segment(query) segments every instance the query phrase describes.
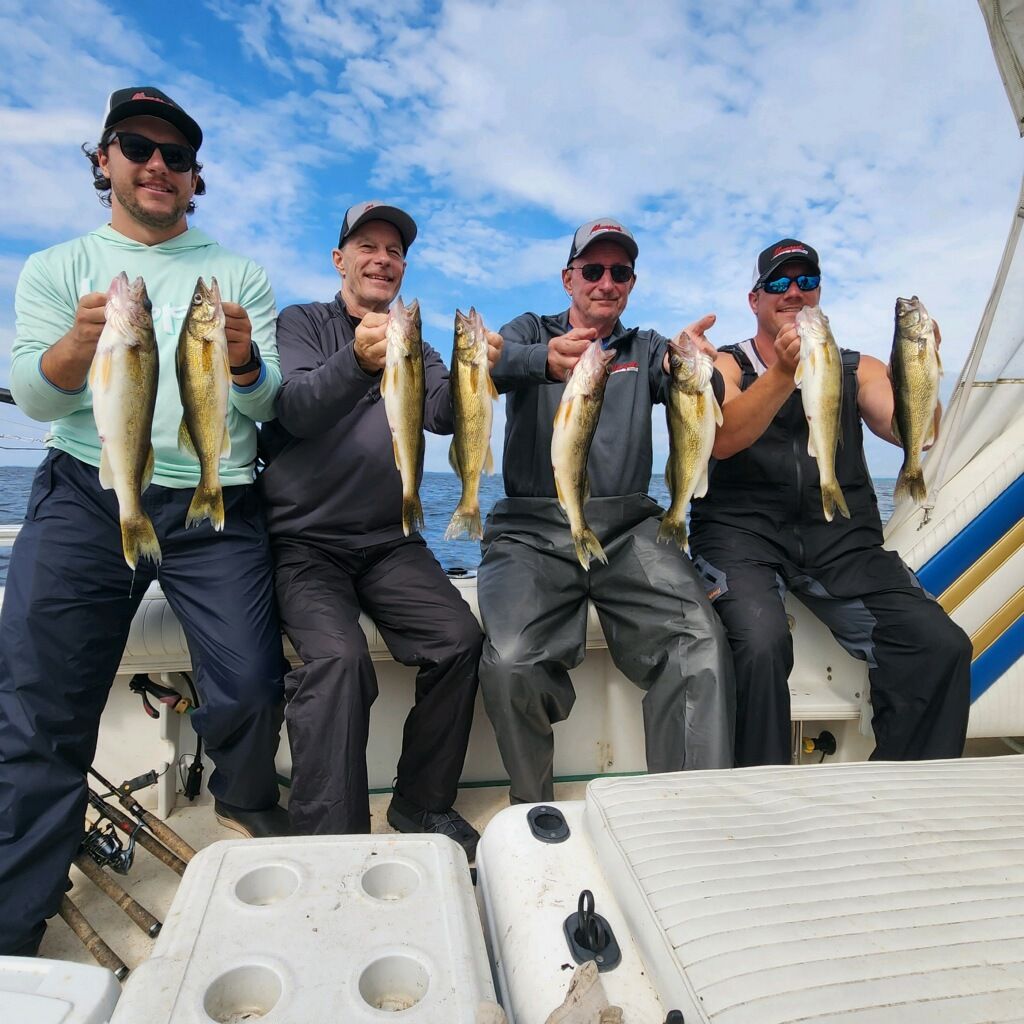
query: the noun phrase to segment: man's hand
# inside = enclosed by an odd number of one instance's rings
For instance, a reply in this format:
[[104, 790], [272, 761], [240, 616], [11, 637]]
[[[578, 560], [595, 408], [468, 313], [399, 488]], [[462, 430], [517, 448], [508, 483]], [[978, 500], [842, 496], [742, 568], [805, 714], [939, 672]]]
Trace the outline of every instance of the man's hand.
[[776, 365], [790, 377], [794, 375], [799, 362], [800, 352], [800, 337], [795, 323], [789, 323], [780, 330], [775, 340], [774, 345], [777, 361]]
[[386, 358], [386, 332], [389, 314], [377, 312], [367, 312], [355, 330], [354, 353], [357, 363], [366, 374], [376, 374], [384, 369]]
[[91, 361], [101, 333], [105, 324], [105, 310], [107, 295], [102, 292], [92, 292], [81, 297], [76, 308], [74, 323], [67, 336], [81, 357]]
[[[225, 331], [227, 343], [229, 366], [243, 366], [250, 361], [252, 353], [252, 326], [246, 310], [239, 304], [231, 302], [222, 302], [222, 307], [225, 317]], [[259, 368], [240, 374], [233, 374], [232, 379], [239, 387], [255, 383], [259, 376]]]
[[548, 344], [547, 372], [550, 378], [555, 381], [564, 381], [575, 366], [582, 354], [598, 334], [594, 328], [573, 328], [564, 335], [552, 338]]
[[502, 351], [503, 343], [503, 339], [501, 335], [496, 332], [485, 329], [488, 349], [488, 367], [489, 371], [493, 371]]
[[106, 293], [92, 292], [81, 297], [76, 307], [73, 324], [70, 330], [45, 351], [41, 357], [40, 368], [46, 379], [59, 388], [69, 391], [77, 391], [85, 384], [105, 322]]

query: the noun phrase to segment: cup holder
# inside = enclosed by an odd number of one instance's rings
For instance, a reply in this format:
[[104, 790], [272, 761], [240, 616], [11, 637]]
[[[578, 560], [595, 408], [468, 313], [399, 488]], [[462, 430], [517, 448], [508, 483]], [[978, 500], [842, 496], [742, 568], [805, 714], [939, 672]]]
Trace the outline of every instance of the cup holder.
[[421, 879], [418, 871], [411, 865], [397, 861], [385, 861], [375, 865], [364, 872], [361, 879], [362, 889], [371, 897], [379, 901], [390, 902], [401, 900], [409, 896], [419, 887]]
[[260, 867], [248, 872], [240, 878], [235, 887], [235, 895], [244, 904], [259, 907], [270, 906], [290, 897], [298, 888], [300, 883], [300, 876], [294, 868], [283, 864], [273, 864]]
[[282, 979], [274, 969], [261, 965], [245, 965], [230, 970], [216, 978], [208, 987], [203, 1002], [204, 1009], [209, 1019], [218, 1024], [236, 1024], [261, 1018], [270, 1012], [280, 999], [283, 989]]
[[363, 1000], [372, 1008], [392, 1012], [400, 1012], [411, 1008], [423, 999], [429, 987], [429, 976], [425, 966], [413, 958], [401, 955], [389, 955], [376, 960], [364, 969], [359, 978], [358, 989]]

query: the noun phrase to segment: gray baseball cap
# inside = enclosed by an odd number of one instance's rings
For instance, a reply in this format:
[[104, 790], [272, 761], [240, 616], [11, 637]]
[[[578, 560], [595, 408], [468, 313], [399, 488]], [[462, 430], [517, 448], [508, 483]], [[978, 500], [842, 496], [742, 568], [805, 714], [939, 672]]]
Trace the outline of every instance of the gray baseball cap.
[[342, 247], [347, 237], [362, 224], [371, 220], [382, 220], [391, 224], [397, 229], [402, 240], [404, 250], [406, 253], [417, 236], [417, 227], [413, 219], [401, 209], [385, 204], [378, 200], [370, 200], [350, 207], [346, 212], [340, 232], [338, 247]]
[[638, 246], [631, 232], [614, 218], [603, 217], [587, 222], [579, 227], [574, 236], [567, 264], [571, 264], [590, 244], [600, 239], [608, 239], [616, 242], [623, 247], [633, 262], [638, 257]]

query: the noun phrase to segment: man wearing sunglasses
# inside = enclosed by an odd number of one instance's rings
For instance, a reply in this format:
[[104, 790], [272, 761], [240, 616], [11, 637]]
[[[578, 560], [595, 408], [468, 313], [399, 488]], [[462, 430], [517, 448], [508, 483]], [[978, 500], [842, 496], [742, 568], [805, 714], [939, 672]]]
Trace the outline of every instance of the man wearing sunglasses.
[[[568, 310], [548, 316], [525, 313], [500, 329], [505, 345], [493, 375], [498, 390], [507, 394], [503, 474], [506, 494], [488, 517], [478, 578], [478, 597], [486, 635], [480, 670], [481, 687], [511, 785], [511, 802], [550, 801], [553, 797], [553, 723], [567, 718], [576, 696], [568, 673], [584, 658], [588, 600], [594, 601], [614, 664], [646, 694], [643, 701], [647, 762], [651, 772], [732, 766], [732, 675], [725, 636], [688, 558], [675, 546], [655, 542], [662, 509], [647, 495], [652, 471], [652, 410], [668, 396], [667, 339], [653, 330], [627, 329], [620, 320], [636, 280], [637, 242], [619, 221], [602, 217], [578, 228], [560, 281], [571, 302]], [[583, 352], [596, 340], [614, 352], [601, 413], [588, 460], [590, 494], [585, 513], [609, 560], [582, 568], [575, 553], [568, 524], [556, 497], [550, 454], [553, 421], [569, 375]], [[702, 334], [715, 321], [711, 315], [686, 329], [712, 351]]]
[[691, 505], [691, 544], [714, 606], [726, 626], [735, 661], [737, 692], [736, 765], [789, 763], [791, 756], [789, 675], [793, 665], [793, 645], [781, 595], [789, 588], [821, 618], [848, 652], [868, 663], [876, 747], [872, 757], [893, 760], [958, 757], [963, 749], [969, 706], [971, 642], [920, 586], [896, 553], [884, 550], [877, 502], [862, 450], [862, 424], [892, 444], [893, 389], [885, 364], [873, 357], [842, 349], [843, 389], [840, 442], [835, 455], [836, 474], [851, 514], [826, 522], [822, 509], [817, 464], [808, 453], [808, 428], [794, 376], [801, 346], [794, 319], [800, 309], [820, 303], [821, 275], [817, 251], [797, 239], [781, 239], [759, 254], [748, 299], [758, 327], [753, 338], [721, 349], [716, 363], [725, 381], [724, 423], [717, 436], [708, 494]]
[[[105, 291], [120, 272], [145, 280], [159, 353], [159, 381], [152, 430], [155, 470], [142, 499], [162, 549], [159, 581], [187, 636], [201, 705], [191, 718], [217, 768], [208, 782], [220, 820], [246, 836], [287, 832], [287, 815], [279, 805], [274, 760], [279, 736], [283, 662], [266, 528], [252, 483], [257, 422], [271, 416], [280, 381], [274, 334], [274, 299], [265, 271], [250, 260], [231, 253], [186, 222], [195, 195], [204, 193], [197, 154], [204, 136], [197, 122], [160, 89], [142, 85], [111, 94], [98, 146], [88, 152], [99, 197], [111, 210], [109, 225], [29, 257], [18, 283], [10, 387], [20, 408], [34, 419], [52, 421], [48, 452], [35, 477], [24, 524], [13, 548], [0, 624], [0, 954], [31, 954], [37, 949], [48, 917], [56, 913], [83, 833], [86, 798], [85, 774], [94, 753], [101, 712], [122, 655], [132, 619], [158, 569], [148, 560], [131, 571], [122, 552], [117, 497], [99, 482], [101, 448], [87, 376], [105, 320]], [[201, 473], [196, 459], [178, 449], [182, 409], [174, 367], [178, 336], [199, 276], [217, 278], [223, 298], [231, 377], [228, 418], [231, 452], [220, 463], [226, 521], [220, 533], [207, 521], [186, 531], [186, 514]]]
[[[405, 537], [401, 520], [402, 488], [380, 386], [387, 348], [388, 309], [400, 290], [417, 227], [405, 210], [372, 200], [346, 210], [332, 262], [342, 284], [333, 300], [291, 306], [282, 311], [276, 331], [285, 380], [277, 404], [277, 421], [264, 425], [262, 437], [267, 466], [260, 478], [273, 543], [278, 599], [283, 625], [303, 663], [286, 677], [288, 733], [293, 762], [289, 814], [299, 834], [348, 834], [370, 832], [366, 751], [371, 706], [377, 695], [377, 681], [359, 616], [367, 610], [397, 661], [417, 668], [414, 705], [406, 719], [388, 823], [399, 831], [448, 835], [473, 859], [479, 835], [453, 806], [467, 749], [477, 687], [477, 666], [482, 638], [476, 619], [417, 531]], [[438, 352], [424, 342], [425, 430], [450, 435], [454, 426], [448, 372]], [[501, 337], [490, 333], [490, 365], [500, 352]]]

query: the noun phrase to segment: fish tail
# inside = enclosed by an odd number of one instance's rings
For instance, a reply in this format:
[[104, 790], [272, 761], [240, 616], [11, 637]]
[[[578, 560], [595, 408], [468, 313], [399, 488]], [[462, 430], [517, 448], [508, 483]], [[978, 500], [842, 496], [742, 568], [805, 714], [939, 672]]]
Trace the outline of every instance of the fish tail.
[[145, 512], [140, 512], [125, 519], [121, 523], [122, 546], [126, 562], [131, 569], [136, 570], [139, 558], [147, 558], [157, 565], [161, 563], [162, 555], [159, 543], [151, 520]]
[[837, 481], [833, 480], [827, 483], [822, 483], [821, 490], [824, 515], [827, 521], [831, 522], [837, 509], [845, 518], [850, 519], [850, 513], [845, 498]]
[[662, 521], [657, 534], [657, 542], [667, 542], [674, 541], [681, 550], [687, 548], [687, 532], [685, 520], [670, 519], [667, 514]]
[[907, 467], [906, 462], [901, 469], [893, 493], [894, 501], [908, 495], [916, 503], [924, 503], [927, 499], [927, 487], [925, 483], [922, 466]]
[[465, 508], [461, 505], [455, 510], [444, 536], [444, 540], [454, 540], [465, 535], [469, 540], [480, 540], [482, 536], [482, 527], [479, 506]]
[[201, 482], [197, 487], [189, 507], [185, 523], [186, 529], [199, 525], [204, 519], [209, 519], [214, 529], [219, 532], [224, 528], [225, 517], [222, 488], [218, 485], [212, 487]]
[[425, 522], [419, 495], [415, 493], [411, 495], [403, 497], [402, 521], [404, 536], [409, 536], [412, 532], [423, 528]]
[[596, 558], [603, 563], [607, 564], [607, 557], [597, 537], [588, 527], [584, 526], [579, 532], [573, 534], [573, 540], [576, 553], [579, 560], [584, 569], [589, 570], [589, 564], [592, 558]]

